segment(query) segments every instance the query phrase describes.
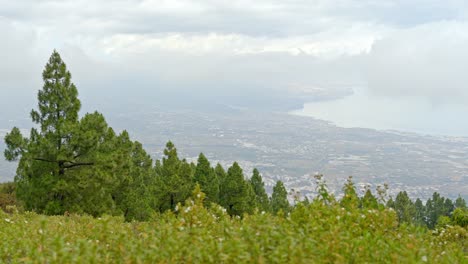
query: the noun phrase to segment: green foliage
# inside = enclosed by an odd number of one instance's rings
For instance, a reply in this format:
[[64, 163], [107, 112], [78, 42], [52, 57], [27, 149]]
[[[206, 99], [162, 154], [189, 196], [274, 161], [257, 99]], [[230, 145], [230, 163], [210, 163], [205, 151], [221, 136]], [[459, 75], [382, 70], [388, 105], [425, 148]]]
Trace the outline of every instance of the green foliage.
[[[445, 245], [450, 245], [450, 244], [454, 247], [459, 248], [465, 255], [465, 259], [460, 261], [456, 261], [452, 263], [467, 263], [468, 255], [468, 229], [457, 225], [452, 225], [446, 224], [445, 226], [439, 227], [431, 232], [433, 236], [432, 241], [433, 239], [432, 245], [438, 246]], [[444, 255], [448, 252], [443, 252]], [[434, 263], [438, 263], [435, 260]], [[443, 219], [446, 217], [442, 217]]]
[[437, 228], [444, 228], [452, 224], [452, 222], [450, 218], [451, 217], [445, 216], [440, 216], [438, 219], [437, 224]]
[[331, 203], [335, 201], [335, 197], [331, 194], [329, 192], [325, 181], [323, 175], [319, 174], [314, 175], [314, 177], [316, 180], [316, 191], [318, 194], [316, 198], [315, 199], [319, 200], [325, 203]]
[[378, 209], [379, 207], [378, 201], [372, 193], [370, 189], [367, 189], [364, 195], [361, 200], [361, 204], [362, 208], [373, 209]]
[[194, 181], [200, 185], [201, 189], [206, 195], [206, 204], [213, 203], [219, 203], [219, 182], [218, 177], [213, 168], [212, 169], [209, 160], [201, 153], [200, 153], [196, 167], [195, 166]]
[[223, 167], [218, 163], [215, 168], [214, 170], [220, 184], [221, 185], [224, 181], [226, 177], [226, 173]]
[[7, 194], [15, 195], [16, 186], [14, 182], [6, 182], [4, 183], [0, 183], [0, 193]]
[[254, 168], [253, 173], [253, 174], [249, 181], [251, 186], [254, 193], [255, 205], [258, 209], [262, 211], [269, 212], [271, 211], [270, 202], [267, 194], [265, 190], [265, 185], [261, 176], [258, 170]]
[[426, 216], [426, 223], [429, 228], [434, 228], [440, 216], [450, 216], [450, 214], [454, 209], [453, 202], [449, 199], [441, 196], [439, 193], [435, 192], [432, 197], [432, 199], [428, 199], [425, 206]]
[[0, 183], [0, 210], [9, 211], [10, 211], [9, 208], [18, 206], [17, 205], [16, 196], [15, 188], [16, 190], [15, 184], [12, 182], [8, 182], [4, 183]]
[[[130, 208], [146, 211], [149, 193], [145, 189], [145, 183], [151, 175], [148, 171], [151, 161], [139, 144], [130, 140], [127, 131], [117, 136], [107, 124], [103, 116], [97, 112], [85, 114], [80, 120], [78, 113], [81, 106], [76, 87], [71, 81], [71, 75], [58, 53], [54, 50], [43, 72], [44, 87], [38, 93], [38, 109], [30, 111], [32, 120], [39, 127], [31, 129], [30, 138], [24, 138], [16, 127], [5, 138], [6, 147], [5, 158], [11, 161], [20, 159], [15, 179], [16, 187], [16, 195], [25, 209], [47, 214], [62, 214], [66, 212], [87, 213], [95, 216], [103, 214], [124, 214], [131, 219], [141, 217], [129, 212]], [[135, 155], [146, 156], [145, 160], [139, 160]]]
[[123, 139], [129, 143], [121, 146], [127, 145], [127, 149], [121, 149], [122, 166], [124, 165], [121, 171], [122, 172], [119, 183], [116, 187], [112, 195], [116, 201], [117, 207], [127, 220], [145, 220], [149, 218], [153, 212], [153, 207], [156, 201], [152, 188], [155, 184], [155, 177], [152, 165], [152, 160], [149, 155], [145, 152], [142, 146], [139, 142], [131, 143], [128, 138], [128, 136], [125, 131]]
[[456, 200], [454, 204], [455, 208], [463, 208], [467, 209], [467, 205], [465, 200], [459, 195]]
[[463, 251], [468, 237], [466, 229], [456, 226], [429, 231], [406, 224], [399, 225], [394, 211], [386, 209], [379, 210], [355, 208], [351, 210], [344, 210], [338, 202], [326, 203], [315, 198], [309, 205], [300, 204], [290, 212], [290, 216], [276, 216], [265, 213], [246, 215], [242, 218], [229, 216], [224, 209], [216, 205], [206, 208], [203, 204], [204, 195], [198, 187], [184, 204], [179, 203], [175, 212], [169, 211], [160, 215], [153, 215], [151, 220], [146, 222], [125, 222], [122, 217], [105, 216], [97, 218], [72, 214], [68, 216], [44, 216], [29, 212], [8, 214], [0, 213], [0, 262], [5, 263], [424, 263], [466, 263], [467, 254]]
[[245, 179], [241, 168], [237, 162], [234, 162], [232, 166], [228, 170], [227, 174], [221, 184], [220, 189], [220, 205], [226, 208], [228, 213], [231, 215], [237, 215], [239, 216], [252, 210], [250, 206], [249, 195], [249, 189], [250, 187], [248, 183]]
[[415, 219], [416, 213], [416, 209], [414, 204], [411, 200], [405, 190], [404, 192], [399, 192], [395, 200], [394, 207], [392, 207], [396, 210], [399, 222], [401, 223], [404, 222], [411, 223]]
[[427, 200], [425, 206], [419, 197], [414, 203], [412, 202], [404, 190], [397, 195], [395, 202], [391, 199], [387, 201], [387, 207], [395, 209], [400, 223], [410, 223], [419, 226], [423, 226], [432, 229], [439, 227], [445, 227], [449, 225], [458, 225], [463, 227], [463, 215], [466, 210], [464, 198], [458, 197], [454, 203], [448, 198], [442, 197], [439, 193], [435, 192], [430, 199]]
[[180, 160], [178, 157], [177, 150], [172, 142], [169, 141], [166, 145], [164, 152], [165, 157], [163, 158], [161, 163], [156, 168], [156, 175], [158, 178], [158, 187], [159, 193], [157, 194], [159, 199], [159, 211], [163, 212], [167, 210], [172, 210], [175, 208], [176, 204], [184, 201], [189, 197], [194, 185], [193, 182], [193, 174], [191, 165], [184, 160]]
[[452, 218], [452, 222], [455, 226], [456, 225], [467, 228], [468, 226], [468, 209], [464, 208], [457, 208], [453, 211]]
[[423, 204], [421, 199], [417, 198], [414, 204], [415, 212], [414, 219], [414, 223], [418, 225], [425, 225], [425, 217], [426, 213], [425, 211], [425, 207]]
[[280, 211], [286, 214], [290, 211], [290, 206], [289, 202], [287, 198], [287, 192], [285, 187], [282, 181], [277, 181], [276, 185], [274, 186], [273, 191], [271, 198], [271, 202], [272, 212], [277, 215]]
[[28, 143], [27, 139], [23, 137], [20, 131], [17, 127], [14, 127], [11, 132], [6, 134], [5, 139], [4, 139], [7, 147], [4, 152], [4, 155], [7, 161], [14, 161], [18, 159], [18, 158], [24, 151], [24, 150]]
[[348, 209], [354, 208], [358, 207], [359, 203], [359, 197], [358, 197], [354, 183], [352, 181], [352, 177], [350, 176], [345, 184], [343, 188], [344, 195], [340, 202], [341, 206]]

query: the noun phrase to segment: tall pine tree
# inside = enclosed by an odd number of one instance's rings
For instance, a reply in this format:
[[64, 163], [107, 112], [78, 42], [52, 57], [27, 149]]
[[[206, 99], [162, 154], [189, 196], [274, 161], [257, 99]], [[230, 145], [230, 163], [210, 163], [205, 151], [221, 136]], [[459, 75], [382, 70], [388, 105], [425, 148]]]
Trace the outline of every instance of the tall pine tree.
[[457, 208], [462, 208], [466, 209], [467, 207], [466, 201], [459, 195], [455, 201], [454, 205], [456, 209]]
[[206, 203], [212, 202], [217, 204], [219, 201], [219, 181], [217, 176], [214, 170], [211, 166], [208, 160], [203, 153], [200, 153], [197, 164], [195, 169], [194, 178], [195, 182], [199, 184], [202, 192], [206, 193]]
[[184, 202], [189, 197], [194, 186], [193, 183], [193, 174], [191, 165], [184, 160], [182, 161], [178, 158], [177, 150], [172, 142], [169, 141], [166, 145], [164, 152], [165, 157], [162, 159], [162, 163], [157, 163], [156, 170], [157, 176], [159, 179], [160, 192], [157, 194], [159, 198], [159, 210], [162, 212], [168, 210], [173, 210], [178, 202]]
[[267, 212], [271, 211], [270, 210], [270, 202], [267, 194], [265, 190], [265, 185], [261, 176], [258, 170], [255, 168], [253, 172], [252, 176], [249, 181], [251, 185], [255, 195], [255, 204], [258, 209]]
[[29, 138], [23, 138], [18, 128], [13, 128], [12, 132], [6, 135], [5, 140], [7, 147], [4, 154], [7, 160], [12, 161], [21, 157], [15, 180], [18, 185], [18, 197], [25, 202], [26, 209], [35, 210], [42, 212], [46, 211], [52, 214], [61, 213], [66, 210], [65, 204], [69, 194], [68, 185], [68, 170], [75, 170], [80, 167], [93, 165], [94, 161], [82, 159], [83, 154], [71, 142], [78, 124], [78, 112], [81, 107], [76, 87], [71, 81], [71, 75], [58, 53], [54, 51], [45, 67], [42, 75], [44, 83], [43, 89], [38, 92], [38, 110], [31, 110], [32, 121], [39, 125], [39, 129], [33, 128]]
[[[61, 214], [66, 211], [98, 215], [104, 213], [115, 214], [121, 212], [123, 199], [119, 199], [118, 194], [124, 195], [125, 191], [121, 187], [123, 181], [135, 182], [131, 178], [138, 178], [143, 171], [137, 170], [129, 174], [124, 171], [131, 171], [132, 152], [133, 144], [126, 134], [117, 136], [107, 124], [103, 116], [96, 112], [86, 115], [80, 119], [78, 115], [81, 105], [76, 87], [71, 81], [71, 75], [58, 52], [54, 51], [45, 67], [43, 74], [44, 87], [38, 92], [38, 110], [31, 110], [31, 118], [38, 126], [32, 129], [29, 138], [22, 137], [19, 128], [14, 128], [5, 137], [7, 148], [4, 153], [7, 160], [12, 161], [19, 159], [19, 163], [15, 179], [17, 186], [17, 196], [26, 209], [49, 214]], [[140, 162], [134, 162], [133, 168], [144, 167]]]
[[394, 208], [397, 214], [399, 222], [404, 222], [411, 223], [415, 220], [416, 216], [416, 208], [414, 204], [409, 197], [406, 191], [402, 191], [397, 194], [394, 204]]
[[245, 181], [242, 169], [235, 161], [232, 166], [228, 170], [227, 174], [221, 184], [220, 189], [220, 205], [225, 207], [230, 215], [241, 215], [251, 209], [249, 205], [249, 198], [248, 183]]
[[273, 213], [277, 214], [280, 210], [284, 213], [288, 213], [290, 210], [290, 206], [289, 202], [287, 198], [287, 192], [285, 187], [282, 181], [277, 181], [276, 185], [274, 186], [273, 191], [271, 198], [271, 205]]

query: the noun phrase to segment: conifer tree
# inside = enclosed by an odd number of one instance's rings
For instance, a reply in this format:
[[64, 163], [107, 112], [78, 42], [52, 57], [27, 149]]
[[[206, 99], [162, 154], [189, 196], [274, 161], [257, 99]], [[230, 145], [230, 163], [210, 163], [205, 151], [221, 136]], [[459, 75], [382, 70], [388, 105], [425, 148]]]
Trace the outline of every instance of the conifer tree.
[[247, 200], [247, 206], [245, 210], [245, 212], [250, 214], [254, 213], [254, 210], [259, 207], [258, 206], [256, 199], [256, 196], [252, 186], [248, 180], [245, 180], [245, 184], [247, 191], [246, 202]]
[[395, 209], [395, 202], [391, 196], [388, 201], [386, 203], [386, 207], [390, 208]]
[[211, 166], [208, 160], [203, 153], [200, 153], [197, 164], [195, 168], [194, 181], [200, 185], [201, 190], [205, 193], [206, 197], [205, 203], [210, 203], [208, 202], [219, 203], [219, 183], [218, 178], [214, 170]]
[[245, 181], [242, 169], [235, 161], [232, 166], [228, 170], [227, 174], [224, 179], [221, 185], [220, 194], [220, 205], [226, 208], [228, 213], [231, 215], [241, 215], [244, 213], [249, 211], [249, 204], [248, 197], [249, 193], [248, 188], [248, 183]]
[[158, 173], [160, 189], [159, 198], [159, 210], [162, 212], [168, 210], [173, 210], [178, 202], [184, 202], [189, 197], [193, 187], [192, 170], [191, 165], [185, 161], [181, 161], [178, 157], [177, 150], [172, 142], [170, 140], [166, 145], [164, 152], [165, 157], [162, 159], [162, 163], [158, 164], [155, 169]]
[[[128, 180], [124, 176], [131, 158], [131, 152], [124, 150], [132, 148], [133, 144], [127, 135], [116, 136], [113, 130], [107, 124], [103, 116], [97, 112], [87, 114], [80, 120], [78, 115], [81, 105], [76, 87], [71, 81], [71, 75], [58, 53], [54, 51], [45, 67], [43, 74], [44, 86], [38, 93], [38, 110], [31, 110], [31, 118], [38, 126], [32, 129], [29, 138], [23, 137], [18, 128], [14, 128], [5, 138], [7, 148], [4, 153], [7, 160], [12, 161], [19, 159], [19, 163], [15, 179], [17, 186], [17, 196], [23, 203], [25, 209], [50, 214], [61, 214], [65, 212], [82, 212], [94, 215], [105, 213], [114, 214], [119, 212], [123, 199], [118, 199], [117, 194], [124, 195], [125, 191], [121, 188], [123, 180]], [[127, 177], [138, 177], [134, 174]]]
[[415, 216], [414, 223], [418, 225], [425, 225], [425, 220], [424, 222], [425, 214], [425, 207], [423, 204], [421, 199], [417, 198], [417, 199], [414, 204], [415, 210]]
[[277, 214], [280, 210], [284, 213], [288, 213], [290, 210], [290, 206], [289, 202], [287, 198], [287, 192], [285, 187], [282, 181], [277, 181], [276, 185], [274, 186], [273, 191], [271, 198], [271, 206], [273, 213]]
[[112, 194], [117, 203], [118, 208], [127, 220], [147, 220], [153, 211], [152, 206], [154, 203], [155, 196], [152, 195], [153, 187], [156, 183], [152, 168], [152, 160], [139, 142], [130, 142], [128, 134], [125, 130], [119, 137], [120, 140], [129, 142], [131, 144], [123, 144], [127, 148], [121, 148], [121, 154], [123, 154], [119, 160], [122, 166], [119, 177], [119, 184]]
[[454, 205], [456, 209], [457, 208], [462, 208], [466, 209], [467, 207], [466, 201], [459, 195], [455, 201]]
[[253, 174], [249, 181], [252, 188], [254, 192], [255, 196], [254, 198], [256, 203], [254, 204], [259, 208], [257, 209], [267, 212], [271, 211], [270, 210], [270, 202], [267, 194], [265, 190], [265, 185], [259, 172], [257, 169], [253, 169]]
[[217, 162], [216, 168], [215, 166], [214, 171], [218, 179], [218, 181], [220, 185], [219, 189], [221, 190], [221, 186], [226, 177], [226, 172], [222, 166], [218, 163]]
[[[38, 129], [33, 128], [29, 138], [24, 138], [18, 129], [14, 128], [5, 138], [6, 145], [5, 156], [8, 161], [20, 160], [15, 179], [18, 185], [18, 196], [25, 204], [26, 209], [53, 214], [61, 213], [65, 210], [65, 203], [70, 193], [68, 181], [68, 171], [78, 169], [84, 166], [91, 166], [95, 164], [95, 160], [89, 160], [83, 157], [88, 149], [73, 144], [78, 124], [78, 112], [81, 107], [76, 87], [71, 81], [71, 75], [58, 53], [54, 51], [45, 67], [42, 75], [44, 83], [43, 89], [38, 92], [38, 110], [31, 110], [32, 121], [39, 125]], [[101, 126], [89, 133], [95, 132], [108, 125], [99, 120]]]
[[403, 222], [411, 223], [414, 221], [416, 214], [416, 209], [413, 202], [411, 200], [408, 195], [406, 191], [402, 191], [397, 194], [394, 205], [395, 206], [394, 208], [397, 213], [398, 219], [400, 223]]
[[372, 193], [370, 189], [367, 189], [364, 195], [361, 200], [362, 209], [363, 208], [374, 209], [378, 209], [378, 202], [374, 195]]
[[434, 192], [432, 196], [432, 198], [428, 199], [426, 203], [426, 220], [427, 226], [431, 229], [435, 227], [440, 216], [450, 216], [450, 214], [454, 209], [453, 203], [452, 203], [450, 199], [447, 199], [436, 192]]
[[344, 195], [340, 202], [341, 206], [349, 209], [358, 207], [359, 203], [359, 197], [358, 197], [354, 183], [352, 181], [352, 177], [350, 176], [347, 180], [347, 181], [343, 187]]

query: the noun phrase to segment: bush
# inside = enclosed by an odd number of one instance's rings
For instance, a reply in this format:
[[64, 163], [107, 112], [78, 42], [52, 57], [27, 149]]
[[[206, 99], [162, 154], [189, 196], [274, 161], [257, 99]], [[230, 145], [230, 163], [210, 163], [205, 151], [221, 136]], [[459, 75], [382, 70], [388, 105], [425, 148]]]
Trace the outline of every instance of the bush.
[[6, 183], [1, 183], [0, 186], [0, 209], [1, 209], [7, 212], [11, 212], [11, 208], [17, 206], [17, 202], [15, 192], [15, 184], [12, 182], [8, 182]]
[[466, 229], [461, 227], [449, 227], [432, 232], [409, 224], [398, 224], [396, 214], [392, 209], [377, 209], [343, 208], [337, 200], [326, 202], [316, 199], [309, 204], [300, 203], [287, 216], [277, 216], [266, 213], [230, 217], [224, 208], [214, 204], [209, 209], [203, 206], [204, 195], [197, 190], [191, 199], [187, 200], [184, 205], [178, 204], [175, 210], [153, 216], [152, 220], [147, 222], [125, 222], [123, 217], [104, 216], [100, 218], [74, 215], [62, 216], [44, 216], [28, 212], [10, 214], [0, 213], [0, 238], [2, 242], [0, 249], [0, 262], [75, 263], [351, 263], [415, 263], [419, 262], [454, 263], [464, 263], [466, 257], [463, 248], [466, 238]]

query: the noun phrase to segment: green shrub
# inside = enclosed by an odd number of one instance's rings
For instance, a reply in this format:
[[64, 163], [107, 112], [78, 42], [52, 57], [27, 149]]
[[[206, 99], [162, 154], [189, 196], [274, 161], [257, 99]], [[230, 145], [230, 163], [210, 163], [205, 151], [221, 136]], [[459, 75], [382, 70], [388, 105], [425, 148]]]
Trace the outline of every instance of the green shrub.
[[3, 211], [11, 212], [10, 208], [17, 206], [17, 202], [15, 192], [15, 184], [12, 182], [8, 182], [6, 183], [1, 183], [0, 186], [0, 209], [5, 210]]
[[84, 215], [52, 216], [44, 216], [29, 212], [8, 214], [0, 213], [0, 262], [47, 263], [353, 263], [416, 263], [420, 262], [439, 263], [466, 263], [466, 228], [450, 226], [434, 231], [404, 223], [398, 224], [396, 212], [390, 209], [343, 208], [338, 201], [331, 200], [326, 202], [316, 199], [308, 204], [301, 203], [286, 216], [277, 216], [266, 213], [230, 217], [224, 208], [214, 204], [207, 209], [203, 204], [204, 194], [196, 190], [192, 199], [187, 200], [184, 205], [178, 204], [175, 210], [153, 215], [152, 220], [145, 222], [125, 222], [123, 217], [104, 216], [99, 219]]

